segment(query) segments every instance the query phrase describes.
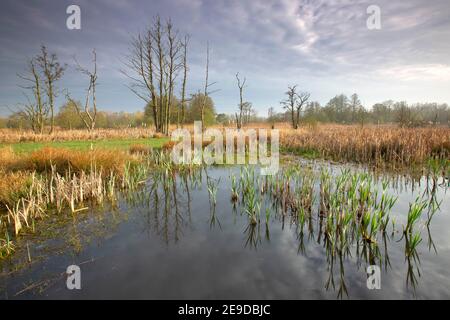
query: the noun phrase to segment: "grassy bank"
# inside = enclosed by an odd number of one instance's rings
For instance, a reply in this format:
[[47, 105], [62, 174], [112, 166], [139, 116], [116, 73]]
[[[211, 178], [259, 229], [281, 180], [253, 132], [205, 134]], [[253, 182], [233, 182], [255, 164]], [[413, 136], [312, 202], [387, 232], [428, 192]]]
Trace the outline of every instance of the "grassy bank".
[[[12, 253], [14, 239], [23, 229], [28, 230], [33, 226], [35, 220], [40, 220], [52, 212], [60, 212], [65, 208], [69, 208], [71, 212], [75, 212], [86, 207], [86, 202], [100, 203], [105, 199], [113, 200], [116, 189], [129, 189], [137, 184], [137, 179], [144, 179], [147, 164], [145, 160], [151, 155], [152, 151], [159, 149], [170, 139], [163, 137], [146, 138], [125, 136], [130, 132], [125, 130], [123, 137], [114, 139], [48, 141], [44, 138], [37, 142], [20, 142], [0, 144], [0, 256], [4, 257]], [[73, 134], [65, 133], [65, 137], [73, 137]], [[111, 136], [111, 133], [105, 134], [101, 137]]]
[[49, 216], [66, 212], [74, 214], [105, 202], [114, 203], [116, 199], [116, 192], [122, 190], [135, 190], [142, 182], [146, 180], [150, 169], [161, 160], [168, 162], [160, 157], [159, 153], [145, 145], [132, 145], [129, 150], [100, 149], [86, 150], [79, 150], [47, 147], [31, 152], [16, 153], [10, 148], [0, 148], [0, 259], [9, 256], [14, 250], [15, 239], [22, 233], [34, 232], [35, 223]]
[[0, 148], [11, 147], [14, 152], [19, 153], [28, 153], [48, 147], [69, 149], [82, 151], [91, 149], [91, 146], [96, 149], [128, 150], [132, 145], [143, 145], [152, 148], [161, 148], [170, 138], [141, 138], [129, 139], [124, 139], [93, 140], [93, 141], [86, 140], [42, 142], [18, 142], [10, 144], [0, 144]]
[[161, 137], [153, 129], [147, 128], [122, 128], [118, 129], [97, 129], [91, 133], [87, 130], [65, 130], [57, 129], [51, 134], [37, 134], [30, 130], [4, 129], [0, 129], [0, 143], [5, 144], [11, 144], [21, 142], [44, 142], [67, 141], [78, 141], [101, 140], [132, 139], [144, 139]]

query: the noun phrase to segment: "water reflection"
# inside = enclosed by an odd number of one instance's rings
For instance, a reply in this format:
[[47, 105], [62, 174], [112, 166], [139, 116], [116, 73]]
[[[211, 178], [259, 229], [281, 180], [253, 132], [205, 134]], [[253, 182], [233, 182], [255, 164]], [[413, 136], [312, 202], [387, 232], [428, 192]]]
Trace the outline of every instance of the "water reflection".
[[[272, 207], [275, 212], [281, 211], [281, 221], [283, 230], [286, 219], [286, 215], [290, 214], [292, 222], [297, 224], [298, 240], [298, 254], [305, 254], [306, 250], [305, 241], [305, 231], [308, 236], [308, 240], [314, 239], [314, 226], [313, 219], [318, 219], [318, 228], [317, 243], [321, 244], [322, 238], [330, 274], [324, 288], [331, 288], [336, 289], [333, 270], [337, 257], [340, 281], [337, 290], [339, 299], [348, 294], [347, 288], [345, 283], [344, 260], [352, 256], [352, 246], [356, 255], [358, 267], [364, 262], [366, 266], [371, 265], [379, 265], [386, 270], [391, 267], [388, 244], [394, 238], [396, 231], [393, 219], [391, 236], [386, 230], [389, 220], [389, 216], [384, 220], [386, 206], [393, 207], [396, 199], [387, 195], [387, 186], [398, 188], [400, 184], [403, 190], [409, 189], [413, 192], [422, 187], [425, 181], [425, 186], [421, 199], [426, 202], [427, 212], [427, 220], [424, 226], [427, 232], [428, 249], [437, 252], [429, 227], [433, 215], [438, 211], [443, 200], [438, 200], [437, 195], [438, 185], [445, 188], [447, 185], [444, 180], [437, 177], [426, 177], [418, 180], [388, 176], [375, 176], [375, 182], [383, 186], [383, 193], [378, 197], [379, 189], [369, 187], [367, 193], [363, 191], [363, 183], [371, 184], [372, 177], [363, 176], [365, 180], [359, 187], [359, 197], [353, 197], [355, 190], [351, 190], [351, 186], [346, 190], [340, 188], [342, 184], [348, 183], [342, 180], [359, 180], [358, 176], [349, 177], [347, 171], [341, 171], [340, 175], [334, 177], [337, 181], [333, 192], [338, 193], [343, 192], [344, 198], [352, 203], [351, 210], [355, 210], [359, 219], [363, 219], [363, 212], [367, 210], [366, 206], [372, 206], [371, 210], [380, 210], [380, 218], [370, 217], [370, 211], [364, 215], [369, 217], [365, 226], [351, 221], [353, 215], [349, 216], [348, 222], [343, 222], [347, 209], [344, 201], [336, 205], [335, 201], [340, 199], [330, 199], [330, 185], [320, 186], [319, 203], [310, 200], [318, 194], [312, 196], [314, 187], [309, 174], [302, 173], [294, 178], [291, 171], [283, 172], [281, 179], [270, 182], [272, 187], [267, 187], [267, 177], [262, 193], [269, 188], [272, 192]], [[410, 230], [401, 237], [400, 242], [404, 237], [405, 245], [405, 260], [407, 264], [406, 284], [415, 290], [420, 276], [420, 260], [417, 252], [418, 244], [422, 241], [420, 233], [414, 233]], [[252, 243], [256, 246], [258, 237], [255, 231], [256, 227], [248, 228], [249, 234], [247, 243]], [[381, 224], [381, 246], [378, 241], [372, 239], [372, 230], [377, 229], [376, 224]], [[333, 216], [328, 213], [333, 206], [337, 207], [336, 219], [341, 221], [335, 224]], [[360, 227], [370, 228], [370, 236], [367, 238], [367, 231], [359, 232]], [[375, 194], [371, 201], [366, 194]], [[352, 208], [354, 204], [358, 205], [359, 200], [359, 209]], [[303, 181], [300, 186], [297, 181]], [[296, 188], [301, 190], [296, 194]], [[381, 198], [381, 203], [375, 202]], [[245, 196], [241, 199], [245, 203]], [[367, 197], [364, 204], [363, 197]], [[324, 217], [328, 217], [325, 224]], [[325, 184], [330, 182], [329, 177]], [[317, 214], [313, 213], [315, 207]]]
[[[441, 177], [415, 177], [375, 174], [371, 174], [362, 170], [348, 170], [344, 168], [310, 166], [306, 168], [299, 166], [290, 166], [275, 176], [261, 177], [250, 168], [188, 168], [180, 171], [164, 170], [153, 170], [146, 184], [135, 192], [124, 195], [110, 212], [122, 211], [131, 212], [139, 217], [135, 219], [136, 226], [153, 240], [155, 235], [168, 250], [181, 243], [192, 243], [192, 255], [198, 259], [196, 246], [211, 258], [211, 262], [232, 269], [233, 258], [238, 259], [239, 255], [248, 255], [247, 261], [261, 258], [267, 266], [278, 266], [269, 253], [281, 255], [283, 259], [297, 261], [282, 249], [283, 239], [291, 235], [296, 242], [295, 254], [313, 266], [305, 270], [306, 278], [299, 270], [293, 271], [286, 267], [286, 276], [298, 280], [293, 287], [304, 281], [308, 284], [315, 270], [326, 270], [319, 286], [337, 298], [367, 297], [367, 293], [361, 293], [361, 283], [355, 282], [356, 273], [364, 279], [367, 266], [378, 265], [386, 274], [401, 275], [407, 288], [413, 295], [420, 286], [421, 272], [421, 255], [424, 249], [437, 255], [439, 246], [434, 243], [431, 230], [434, 218], [439, 216], [450, 204], [446, 195], [449, 183]], [[426, 208], [418, 221], [405, 233], [410, 205], [417, 197], [426, 203]], [[158, 252], [158, 243], [139, 240], [143, 247], [148, 246], [147, 250]], [[122, 232], [118, 239], [125, 239], [131, 234]], [[222, 256], [215, 253], [228, 250], [234, 251]], [[231, 245], [239, 241], [242, 252]], [[151, 261], [158, 261], [156, 254]], [[245, 260], [239, 260], [239, 264], [245, 264]], [[168, 265], [169, 273], [174, 266]], [[316, 257], [309, 257], [313, 251]]]
[[[298, 243], [297, 253], [305, 256], [312, 241], [323, 247], [326, 258], [328, 277], [324, 285], [325, 289], [336, 291], [338, 298], [348, 297], [345, 273], [345, 261], [355, 260], [357, 268], [362, 272], [370, 265], [377, 265], [386, 271], [392, 268], [389, 253], [391, 243], [404, 243], [404, 254], [406, 266], [406, 285], [414, 290], [418, 284], [421, 273], [418, 246], [422, 239], [419, 232], [402, 233], [400, 225], [396, 225], [396, 217], [390, 217], [388, 212], [393, 207], [397, 198], [390, 194], [401, 195], [408, 192], [413, 193], [421, 192], [421, 199], [426, 201], [426, 221], [422, 228], [425, 232], [428, 250], [437, 253], [437, 248], [433, 241], [430, 229], [430, 224], [435, 213], [440, 211], [443, 200], [438, 197], [439, 192], [448, 187], [445, 179], [438, 177], [415, 177], [361, 173], [357, 175], [345, 169], [325, 171], [312, 167], [306, 170], [299, 167], [291, 167], [274, 177], [259, 177], [250, 168], [233, 169], [231, 174], [225, 176], [217, 176], [217, 172], [203, 168], [178, 172], [154, 172], [145, 188], [134, 196], [141, 201], [129, 201], [137, 206], [145, 204], [149, 207], [148, 226], [161, 237], [166, 244], [170, 244], [170, 237], [176, 243], [183, 234], [183, 229], [192, 223], [191, 203], [192, 192], [197, 191], [208, 195], [209, 217], [208, 223], [211, 231], [222, 232], [222, 224], [216, 212], [219, 191], [219, 201], [228, 197], [228, 202], [220, 202], [220, 208], [228, 208], [234, 225], [239, 226], [239, 221], [248, 217], [243, 229], [243, 248], [255, 250], [271, 241], [271, 225], [279, 223], [283, 232], [287, 225], [294, 227]], [[256, 208], [254, 213], [250, 212], [248, 201], [250, 195]], [[399, 217], [403, 219], [406, 212], [402, 212]], [[335, 273], [338, 274], [338, 282], [335, 281]]]

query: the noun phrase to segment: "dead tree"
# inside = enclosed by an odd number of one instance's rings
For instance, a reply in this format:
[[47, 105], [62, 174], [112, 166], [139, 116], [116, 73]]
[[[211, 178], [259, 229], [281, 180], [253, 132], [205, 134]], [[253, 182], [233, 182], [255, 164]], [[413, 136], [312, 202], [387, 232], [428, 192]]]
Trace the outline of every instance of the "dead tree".
[[159, 16], [157, 16], [153, 25], [146, 30], [144, 34], [140, 34], [131, 40], [131, 49], [125, 64], [128, 70], [121, 72], [131, 79], [130, 90], [140, 98], [145, 101], [147, 106], [151, 107], [151, 112], [156, 131], [161, 133], [168, 134], [170, 123], [170, 115], [172, 106], [174, 99], [174, 89], [176, 86], [176, 79], [179, 71], [183, 66], [184, 61], [181, 53], [182, 44], [178, 37], [178, 32], [173, 29], [172, 22], [169, 20], [163, 25]]
[[243, 111], [243, 124], [247, 124], [250, 123], [252, 114], [254, 111], [253, 107], [251, 102], [244, 102]]
[[214, 92], [218, 91], [216, 90], [212, 92], [209, 91], [209, 88], [215, 84], [217, 82], [209, 83], [209, 42], [207, 42], [206, 59], [205, 81], [204, 89], [204, 93], [203, 100], [201, 106], [201, 118], [202, 128], [204, 131], [205, 127], [204, 116], [204, 112], [206, 105], [208, 96]]
[[43, 134], [44, 123], [46, 118], [48, 114], [48, 110], [45, 110], [43, 115], [37, 103], [33, 103], [26, 94], [27, 104], [26, 102], [18, 113], [20, 115], [24, 118], [27, 119], [30, 124], [31, 128], [33, 132]]
[[186, 110], [185, 103], [187, 102], [186, 97], [186, 84], [188, 68], [187, 65], [187, 49], [189, 40], [189, 36], [187, 35], [186, 35], [184, 40], [185, 41], [181, 43], [181, 45], [183, 49], [183, 78], [181, 94], [181, 120], [179, 115], [178, 117], [178, 122], [181, 123], [181, 127], [183, 127], [184, 126]]
[[25, 115], [28, 119], [32, 128], [35, 133], [43, 134], [45, 124], [49, 111], [48, 105], [44, 102], [42, 94], [42, 80], [39, 72], [36, 66], [37, 65], [36, 58], [29, 59], [27, 73], [23, 75], [19, 74], [18, 73], [18, 77], [25, 81], [27, 84], [20, 87], [27, 90], [30, 90], [32, 93], [34, 98], [34, 102], [29, 99], [27, 95], [26, 95], [28, 103], [23, 106], [21, 113]]
[[165, 133], [168, 134], [169, 126], [170, 122], [171, 106], [173, 98], [174, 87], [174, 83], [177, 76], [179, 70], [182, 66], [184, 62], [179, 62], [180, 58], [179, 53], [182, 46], [181, 42], [177, 38], [178, 32], [173, 30], [173, 26], [169, 18], [166, 25], [167, 32], [168, 54], [168, 90], [166, 102], [166, 112]]
[[290, 112], [291, 116], [292, 127], [297, 130], [299, 126], [300, 115], [302, 110], [304, 106], [307, 102], [310, 96], [310, 94], [306, 92], [297, 93], [297, 85], [292, 86], [288, 86], [288, 91], [286, 91], [287, 98], [281, 102], [282, 106]]
[[135, 38], [133, 38], [131, 44], [132, 48], [129, 56], [129, 60], [126, 65], [131, 70], [137, 74], [135, 75], [130, 75], [124, 71], [121, 71], [133, 81], [129, 87], [132, 92], [147, 103], [151, 107], [154, 124], [157, 132], [161, 132], [159, 120], [158, 97], [154, 83], [155, 74], [153, 57], [154, 59], [153, 37], [151, 28], [143, 35], [139, 35]]
[[300, 121], [300, 115], [304, 106], [305, 106], [310, 97], [310, 93], [306, 92], [300, 92], [297, 96], [298, 98], [296, 108], [296, 123], [295, 129], [298, 129]]
[[[92, 132], [95, 128], [97, 116], [96, 91], [97, 73], [96, 53], [95, 48], [92, 52], [93, 56], [93, 71], [87, 70], [89, 69], [82, 67], [77, 61], [77, 70], [89, 77], [89, 85], [87, 91], [84, 107], [83, 108], [71, 98], [68, 92], [66, 92], [66, 96], [68, 100], [72, 103], [75, 108], [78, 115], [88, 130], [88, 131]], [[89, 105], [92, 100], [92, 106]]]
[[55, 113], [54, 108], [54, 101], [57, 94], [57, 89], [55, 88], [55, 84], [62, 76], [65, 70], [65, 66], [61, 66], [56, 55], [57, 54], [49, 54], [45, 46], [41, 46], [41, 53], [36, 57], [36, 61], [41, 69], [44, 76], [45, 90], [48, 98], [48, 102], [50, 114], [50, 122], [51, 127], [49, 133], [51, 134], [54, 129], [54, 117]]
[[270, 107], [268, 110], [268, 116], [267, 120], [271, 125], [271, 129], [274, 129], [275, 127], [275, 111], [273, 107]]
[[245, 104], [243, 100], [243, 90], [245, 86], [246, 80], [245, 76], [242, 82], [240, 78], [239, 77], [239, 73], [237, 73], [236, 76], [237, 81], [237, 85], [239, 89], [240, 100], [239, 107], [239, 114], [237, 113], [235, 114], [236, 120], [237, 129], [241, 129], [242, 127], [243, 121], [243, 117]]

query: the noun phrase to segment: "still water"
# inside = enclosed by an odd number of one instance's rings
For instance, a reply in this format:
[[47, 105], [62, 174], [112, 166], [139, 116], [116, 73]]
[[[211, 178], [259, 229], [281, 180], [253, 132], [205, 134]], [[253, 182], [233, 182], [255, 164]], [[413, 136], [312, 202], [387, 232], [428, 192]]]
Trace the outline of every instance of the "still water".
[[[389, 226], [386, 238], [378, 243], [381, 256], [367, 260], [353, 243], [346, 254], [327, 255], [317, 213], [312, 215], [310, 222], [301, 234], [297, 225], [264, 201], [261, 216], [271, 209], [270, 218], [252, 227], [241, 203], [231, 203], [231, 174], [239, 175], [240, 167], [212, 167], [191, 176], [173, 175], [169, 183], [162, 183], [162, 175], [153, 175], [138, 192], [121, 196], [118, 202], [72, 217], [69, 212], [66, 218], [54, 217], [37, 227], [47, 231], [23, 237], [19, 245], [21, 249], [9, 260], [0, 264], [0, 298], [5, 299], [432, 299], [450, 299], [450, 200], [448, 181], [441, 179], [433, 184], [424, 177], [414, 181], [407, 176], [388, 176], [389, 182], [388, 193], [398, 198], [391, 212], [396, 224], [396, 232]], [[417, 249], [417, 259], [405, 258], [405, 245], [401, 231], [406, 219], [410, 203], [430, 191], [440, 205], [427, 229], [425, 215], [417, 227], [423, 237]], [[81, 267], [81, 290], [67, 290], [65, 269], [72, 263]], [[374, 262], [381, 267], [381, 290], [368, 290], [367, 283], [366, 267]], [[339, 166], [320, 163], [307, 166], [327, 166], [334, 175], [343, 169]]]

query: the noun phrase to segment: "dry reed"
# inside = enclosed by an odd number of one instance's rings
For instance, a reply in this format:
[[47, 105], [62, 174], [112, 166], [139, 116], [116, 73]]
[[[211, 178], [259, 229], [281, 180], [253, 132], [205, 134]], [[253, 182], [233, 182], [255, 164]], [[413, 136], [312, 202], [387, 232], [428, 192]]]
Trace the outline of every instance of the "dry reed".
[[97, 129], [91, 133], [87, 130], [57, 130], [52, 134], [37, 134], [30, 130], [0, 129], [0, 143], [34, 142], [70, 141], [93, 140], [118, 139], [128, 139], [149, 138], [155, 136], [155, 130], [148, 128], [125, 128], [121, 129]]
[[323, 125], [316, 128], [293, 130], [285, 129], [280, 132], [280, 142], [284, 151], [314, 153], [321, 157], [341, 161], [348, 161], [369, 164], [395, 166], [393, 167], [410, 166], [416, 164], [424, 164], [429, 158], [450, 159], [450, 128], [401, 128], [389, 126], [380, 127], [376, 126], [369, 126], [365, 127], [357, 126], [331, 125]]
[[[280, 146], [282, 152], [291, 152], [301, 155], [324, 158], [339, 161], [344, 161], [391, 167], [405, 167], [413, 165], [423, 165], [431, 158], [436, 158], [446, 160], [450, 159], [450, 128], [444, 127], [402, 128], [391, 125], [378, 126], [374, 125], [368, 125], [363, 127], [359, 125], [346, 125], [326, 124], [302, 127], [296, 130], [292, 129], [285, 123], [277, 123], [274, 128], [280, 130]], [[272, 129], [269, 124], [261, 123], [247, 124], [244, 129]], [[163, 148], [170, 149], [174, 146], [174, 142], [168, 142]], [[223, 131], [228, 127], [222, 126], [214, 126]], [[185, 126], [189, 131], [193, 132], [193, 126]], [[203, 140], [203, 147], [208, 143]], [[270, 131], [267, 140], [270, 142]]]
[[39, 173], [44, 172], [50, 172], [52, 165], [55, 165], [59, 173], [63, 174], [69, 171], [73, 173], [78, 173], [82, 171], [90, 172], [95, 165], [98, 169], [102, 168], [104, 174], [108, 175], [112, 172], [116, 174], [122, 174], [124, 166], [127, 162], [137, 159], [125, 151], [102, 149], [95, 149], [86, 151], [72, 150], [61, 148], [46, 147], [31, 153], [17, 155], [8, 147], [0, 149], [0, 170], [7, 172], [29, 171], [30, 172], [35, 171]]

